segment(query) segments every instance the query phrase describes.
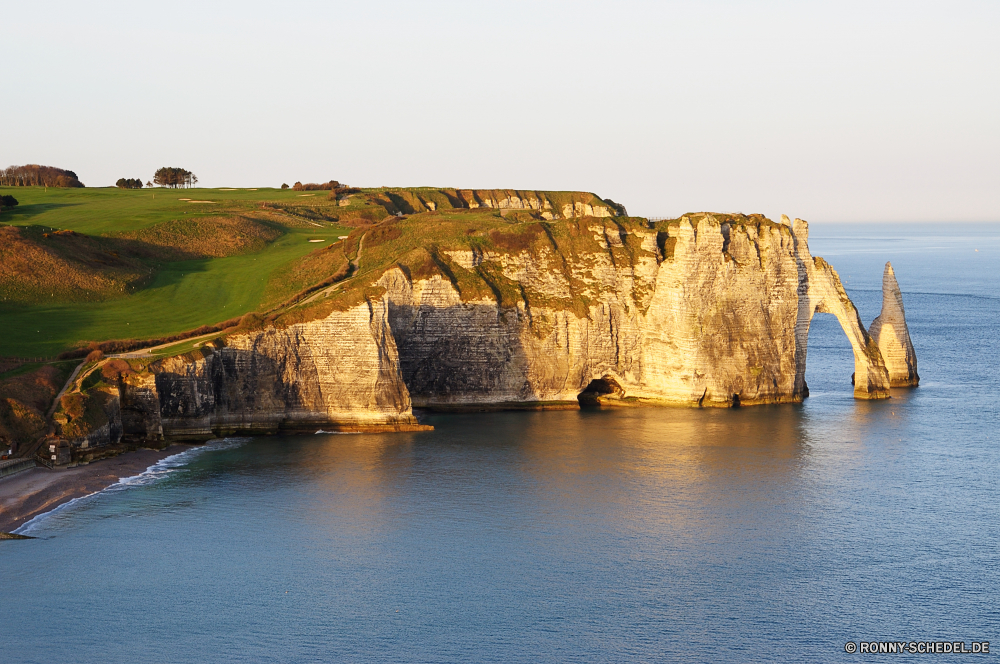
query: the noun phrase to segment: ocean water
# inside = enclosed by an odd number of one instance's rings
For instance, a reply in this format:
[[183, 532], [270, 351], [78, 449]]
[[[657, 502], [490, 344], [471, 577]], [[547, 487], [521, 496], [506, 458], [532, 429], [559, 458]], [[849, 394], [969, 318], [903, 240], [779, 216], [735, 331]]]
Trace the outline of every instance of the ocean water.
[[[845, 643], [880, 641], [991, 641], [991, 656], [933, 656], [934, 661], [995, 660], [1000, 648], [1000, 445], [998, 412], [1000, 225], [814, 225], [810, 246], [836, 266], [867, 324], [880, 310], [882, 265], [892, 259], [901, 286], [922, 380], [920, 388], [894, 391], [889, 401], [863, 402], [851, 398], [851, 350], [833, 316], [817, 315], [810, 336], [807, 380], [812, 395], [804, 404], [731, 410], [660, 409], [427, 416], [436, 431], [418, 434], [289, 436], [217, 441], [161, 463], [143, 475], [31, 522], [22, 531], [39, 539], [0, 542], [0, 661], [19, 662], [663, 662], [854, 661], [889, 657], [845, 653]], [[907, 662], [927, 656], [893, 655]]]

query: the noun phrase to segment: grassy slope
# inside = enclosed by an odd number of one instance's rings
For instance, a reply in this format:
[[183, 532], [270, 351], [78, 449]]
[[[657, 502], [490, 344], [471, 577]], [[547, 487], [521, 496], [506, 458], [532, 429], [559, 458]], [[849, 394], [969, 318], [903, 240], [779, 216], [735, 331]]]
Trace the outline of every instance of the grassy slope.
[[[301, 223], [287, 226], [287, 233], [258, 253], [223, 258], [191, 260], [163, 264], [150, 286], [127, 298], [99, 302], [14, 305], [0, 303], [0, 316], [5, 332], [0, 337], [0, 356], [51, 356], [81, 340], [154, 337], [224, 320], [257, 309], [272, 272], [347, 233], [342, 227], [324, 223], [318, 226]], [[259, 208], [259, 201], [277, 201], [290, 205], [326, 205], [325, 191], [314, 197], [301, 197], [298, 192], [264, 189], [256, 191], [182, 190], [156, 190], [0, 188], [0, 193], [15, 195], [21, 205], [1, 214], [0, 223], [39, 226], [49, 229], [67, 229], [95, 235], [138, 230], [166, 221]], [[214, 205], [188, 203], [180, 198], [220, 201]], [[327, 240], [323, 244], [307, 242], [307, 238]]]
[[[39, 225], [56, 229], [65, 228], [92, 235], [109, 234], [120, 231], [137, 230], [187, 215], [217, 214], [230, 205], [242, 205], [265, 201], [299, 204], [312, 201], [291, 190], [270, 189], [227, 191], [215, 189], [181, 189], [123, 190], [112, 188], [63, 189], [34, 187], [0, 187], [0, 193], [13, 195], [19, 202], [19, 207], [4, 212], [0, 218], [3, 223], [17, 225]], [[215, 205], [187, 203], [180, 198], [219, 201]], [[316, 192], [316, 203], [325, 202], [326, 192]]]
[[[0, 188], [0, 193], [13, 193], [21, 205], [0, 215], [0, 223], [46, 230], [67, 229], [89, 235], [131, 235], [171, 221], [171, 228], [183, 228], [185, 220], [230, 215], [261, 215], [284, 226], [287, 233], [257, 253], [156, 264], [156, 275], [148, 285], [131, 295], [97, 302], [44, 301], [26, 305], [0, 301], [0, 316], [6, 332], [0, 337], [0, 356], [51, 356], [82, 341], [159, 337], [226, 320], [255, 310], [266, 309], [338, 269], [344, 260], [343, 251], [321, 255], [311, 252], [331, 244], [349, 231], [344, 225], [370, 224], [385, 219], [392, 211], [417, 212], [404, 226], [406, 237], [380, 248], [373, 240], [360, 265], [362, 274], [377, 271], [383, 262], [428, 244], [453, 245], [456, 236], [468, 241], [469, 223], [480, 233], [532, 221], [533, 213], [517, 212], [504, 221], [496, 211], [447, 209], [489, 199], [498, 200], [512, 194], [549, 201], [554, 212], [575, 201], [604, 204], [597, 196], [584, 192], [515, 192], [511, 190], [393, 189], [367, 189], [350, 197], [351, 206], [341, 208], [325, 191], [305, 192], [270, 189], [226, 191], [217, 189], [155, 190]], [[464, 284], [478, 293], [491, 291], [481, 274]], [[422, 270], [429, 257], [421, 250], [409, 259]], [[440, 212], [425, 212], [424, 200], [434, 201]], [[215, 204], [192, 203], [182, 199], [209, 200]], [[307, 239], [325, 239], [324, 243], [308, 243]], [[357, 228], [355, 236], [367, 232]]]

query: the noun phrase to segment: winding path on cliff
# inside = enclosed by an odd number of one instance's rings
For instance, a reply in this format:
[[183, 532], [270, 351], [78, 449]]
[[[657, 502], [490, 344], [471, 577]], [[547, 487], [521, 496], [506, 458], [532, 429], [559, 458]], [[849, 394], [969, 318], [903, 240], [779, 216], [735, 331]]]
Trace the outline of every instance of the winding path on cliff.
[[46, 419], [51, 419], [55, 411], [59, 404], [62, 397], [70, 386], [73, 385], [77, 377], [86, 363], [85, 361], [82, 361], [74, 370], [62, 388], [54, 398], [52, 403], [46, 415]]
[[[345, 283], [357, 277], [362, 276], [359, 272], [361, 259], [365, 240], [368, 234], [371, 230], [371, 228], [363, 233], [359, 240], [357, 252], [354, 259], [348, 259], [349, 269], [348, 276], [337, 282], [319, 290], [301, 302], [303, 304], [309, 303], [326, 296], [333, 291], [338, 289]], [[376, 227], [385, 221], [379, 223], [371, 227]]]

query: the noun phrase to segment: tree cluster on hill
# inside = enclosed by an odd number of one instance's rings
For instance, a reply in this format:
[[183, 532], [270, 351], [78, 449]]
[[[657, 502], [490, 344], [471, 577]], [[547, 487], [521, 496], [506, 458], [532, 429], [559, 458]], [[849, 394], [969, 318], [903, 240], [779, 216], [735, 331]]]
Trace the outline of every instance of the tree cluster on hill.
[[0, 198], [0, 210], [7, 208], [12, 208], [18, 205], [19, 203], [16, 198], [10, 195], [2, 195]]
[[124, 189], [139, 189], [143, 188], [143, 184], [141, 179], [132, 179], [120, 178], [116, 183], [116, 187]]
[[44, 186], [82, 188], [84, 184], [80, 182], [77, 175], [72, 171], [53, 167], [34, 164], [29, 164], [22, 166], [11, 166], [5, 169], [0, 169], [0, 185], [7, 186]]
[[175, 188], [180, 187], [191, 187], [196, 185], [198, 181], [197, 177], [193, 173], [182, 168], [172, 167], [162, 167], [155, 172], [153, 182], [156, 185]]
[[334, 190], [340, 188], [341, 184], [334, 180], [329, 181], [329, 182], [321, 184], [312, 183], [304, 184], [300, 182], [296, 182], [291, 189], [297, 191]]
[[328, 196], [329, 200], [335, 200], [348, 195], [362, 192], [359, 188], [347, 186], [341, 186], [331, 190]]

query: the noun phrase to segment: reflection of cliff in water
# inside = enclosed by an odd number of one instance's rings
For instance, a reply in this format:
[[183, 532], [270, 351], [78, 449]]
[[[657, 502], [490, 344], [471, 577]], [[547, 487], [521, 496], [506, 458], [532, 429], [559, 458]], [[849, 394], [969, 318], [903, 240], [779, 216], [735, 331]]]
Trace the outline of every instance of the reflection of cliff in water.
[[[401, 518], [399, 496], [416, 492], [434, 496], [437, 519], [461, 519], [476, 496], [490, 497], [491, 504], [476, 507], [500, 513], [540, 512], [544, 504], [567, 503], [574, 513], [614, 513], [625, 529], [636, 533], [668, 530], [672, 536], [687, 537], [722, 528], [758, 502], [790, 502], [801, 489], [801, 472], [808, 454], [800, 407], [766, 407], [731, 411], [687, 409], [633, 409], [601, 411], [522, 412], [430, 415], [435, 432], [428, 434], [311, 436], [267, 439], [273, 465], [286, 468], [290, 487], [311, 492], [317, 520], [333, 503], [352, 527], [377, 529], [390, 520]], [[538, 513], [537, 522], [544, 525], [546, 514]], [[738, 503], [719, 504], [740, 495]]]
[[793, 407], [764, 407], [731, 411], [687, 409], [635, 409], [545, 415], [531, 424], [523, 440], [529, 472], [543, 481], [544, 490], [574, 503], [613, 502], [620, 518], [631, 530], [642, 531], [667, 525], [675, 534], [721, 527], [719, 523], [705, 520], [706, 510], [718, 511], [718, 501], [738, 494], [751, 503], [762, 497], [794, 493], [799, 485], [799, 474], [808, 448], [804, 443], [801, 409]]

